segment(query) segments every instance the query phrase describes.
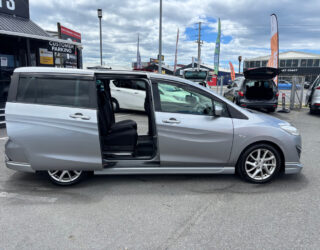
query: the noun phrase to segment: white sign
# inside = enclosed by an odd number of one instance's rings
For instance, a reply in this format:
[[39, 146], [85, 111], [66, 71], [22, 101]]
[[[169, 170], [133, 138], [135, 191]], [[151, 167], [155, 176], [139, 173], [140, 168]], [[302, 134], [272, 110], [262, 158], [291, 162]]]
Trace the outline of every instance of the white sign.
[[8, 61], [7, 57], [0, 57], [0, 66], [3, 67], [8, 67]]

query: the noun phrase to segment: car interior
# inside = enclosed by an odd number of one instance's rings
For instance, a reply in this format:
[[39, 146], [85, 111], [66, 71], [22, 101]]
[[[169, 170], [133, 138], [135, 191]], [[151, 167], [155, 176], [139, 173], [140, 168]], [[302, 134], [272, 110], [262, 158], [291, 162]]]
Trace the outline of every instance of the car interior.
[[247, 99], [256, 100], [269, 100], [273, 99], [274, 95], [274, 84], [272, 81], [262, 80], [247, 80], [245, 84], [245, 94]]
[[148, 121], [148, 131], [146, 135], [138, 135], [138, 128], [139, 124], [133, 120], [128, 120], [116, 121], [115, 113], [113, 108], [110, 87], [110, 82], [115, 81], [119, 82], [122, 81], [126, 81], [126, 85], [132, 82], [133, 85], [135, 79], [124, 79], [99, 77], [96, 81], [97, 85], [98, 109], [99, 107], [98, 115], [100, 138], [103, 156], [104, 159], [150, 159], [156, 154], [157, 137], [155, 131], [154, 115], [152, 111], [152, 107], [150, 87], [145, 80], [146, 88], [146, 96], [144, 106]]

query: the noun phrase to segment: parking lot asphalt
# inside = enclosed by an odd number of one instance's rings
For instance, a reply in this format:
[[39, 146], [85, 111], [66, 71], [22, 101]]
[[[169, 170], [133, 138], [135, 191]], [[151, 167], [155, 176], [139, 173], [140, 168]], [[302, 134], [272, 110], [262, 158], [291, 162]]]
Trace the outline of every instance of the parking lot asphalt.
[[[289, 114], [273, 114], [279, 118], [289, 121], [299, 128], [303, 139], [302, 161], [304, 168], [300, 175], [282, 175], [271, 183], [263, 185], [247, 184], [234, 175], [154, 175], [118, 176], [94, 176], [76, 186], [65, 188], [52, 185], [44, 176], [11, 171], [4, 166], [4, 156], [5, 130], [1, 130], [0, 150], [0, 249], [319, 249], [320, 243], [319, 233], [320, 225], [320, 165], [319, 161], [320, 149], [320, 137], [319, 132], [320, 116], [310, 115], [306, 109], [299, 112], [294, 111]], [[142, 114], [128, 113], [119, 113], [118, 119], [136, 118], [141, 121], [146, 121]], [[141, 127], [141, 132], [146, 131]]]

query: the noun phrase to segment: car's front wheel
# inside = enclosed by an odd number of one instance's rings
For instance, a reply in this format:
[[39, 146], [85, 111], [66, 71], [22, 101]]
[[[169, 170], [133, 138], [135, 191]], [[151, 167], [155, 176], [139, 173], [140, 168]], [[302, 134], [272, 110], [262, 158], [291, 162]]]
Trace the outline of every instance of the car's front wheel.
[[57, 185], [66, 186], [73, 185], [80, 182], [82, 180], [87, 176], [87, 172], [74, 170], [51, 170], [46, 172], [49, 178], [53, 183]]
[[244, 151], [239, 160], [238, 165], [238, 171], [241, 177], [245, 180], [254, 183], [265, 183], [270, 181], [275, 178], [275, 177], [279, 172], [281, 165], [281, 159], [280, 154], [276, 148], [268, 144], [260, 143], [262, 144], [257, 144], [250, 147]]

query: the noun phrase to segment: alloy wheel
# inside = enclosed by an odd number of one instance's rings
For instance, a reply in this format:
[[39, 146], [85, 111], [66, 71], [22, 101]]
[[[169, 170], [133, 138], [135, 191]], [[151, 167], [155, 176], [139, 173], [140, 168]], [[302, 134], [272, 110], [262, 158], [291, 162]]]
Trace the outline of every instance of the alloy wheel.
[[76, 181], [79, 179], [82, 173], [82, 171], [70, 170], [72, 171], [66, 170], [53, 170], [48, 172], [49, 175], [55, 182], [65, 184], [72, 183]]
[[273, 152], [267, 149], [262, 148], [258, 148], [250, 153], [247, 157], [245, 163], [245, 170], [248, 176], [254, 180], [260, 181], [269, 178], [273, 174], [276, 169], [277, 165], [277, 161], [275, 156]]

